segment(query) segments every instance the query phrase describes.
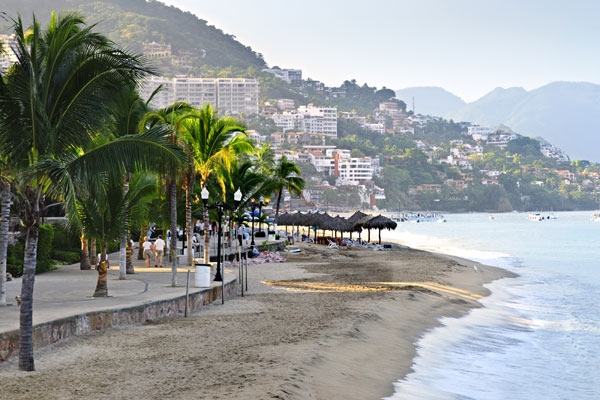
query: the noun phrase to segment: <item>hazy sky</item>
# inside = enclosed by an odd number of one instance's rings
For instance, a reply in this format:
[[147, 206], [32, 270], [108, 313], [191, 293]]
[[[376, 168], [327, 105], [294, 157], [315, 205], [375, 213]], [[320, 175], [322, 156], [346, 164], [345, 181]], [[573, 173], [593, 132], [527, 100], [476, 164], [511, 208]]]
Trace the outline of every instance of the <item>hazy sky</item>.
[[343, 0], [232, 0], [210, 1], [186, 0], [162, 0], [185, 10], [190, 11], [263, 54], [269, 65], [302, 69], [304, 78], [310, 77], [331, 85], [339, 85], [346, 79], [355, 79], [359, 82], [396, 89], [412, 86], [441, 86], [469, 102], [497, 87], [522, 86], [529, 90], [557, 80], [600, 82], [600, 1], [516, 0]]

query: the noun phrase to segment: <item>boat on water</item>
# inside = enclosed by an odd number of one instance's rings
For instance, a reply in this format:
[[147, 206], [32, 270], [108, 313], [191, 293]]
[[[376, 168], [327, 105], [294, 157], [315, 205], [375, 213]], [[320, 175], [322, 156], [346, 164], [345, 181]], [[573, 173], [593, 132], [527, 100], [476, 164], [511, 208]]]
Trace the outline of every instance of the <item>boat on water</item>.
[[442, 214], [436, 213], [404, 213], [399, 218], [403, 221], [416, 223], [429, 222], [446, 223], [446, 218]]
[[544, 215], [540, 213], [535, 213], [533, 214], [529, 214], [529, 220], [537, 222], [545, 220], [557, 220], [558, 218], [556, 215], [552, 214]]
[[596, 222], [600, 222], [600, 211], [598, 212], [594, 212], [592, 215], [592, 221]]
[[493, 220], [496, 218], [494, 216], [490, 214], [488, 218], [490, 219], [488, 220]]

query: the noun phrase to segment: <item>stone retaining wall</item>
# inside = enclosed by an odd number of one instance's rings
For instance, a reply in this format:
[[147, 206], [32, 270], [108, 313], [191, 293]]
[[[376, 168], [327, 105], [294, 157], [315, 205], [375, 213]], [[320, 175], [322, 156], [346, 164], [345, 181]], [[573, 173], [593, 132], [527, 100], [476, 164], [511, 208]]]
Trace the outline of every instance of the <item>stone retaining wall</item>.
[[[112, 309], [81, 314], [35, 325], [33, 329], [33, 344], [35, 349], [54, 343], [69, 337], [82, 335], [101, 330], [122, 326], [143, 324], [148, 321], [185, 314], [185, 295], [179, 297], [118, 309]], [[188, 312], [190, 313], [198, 310], [202, 307], [211, 303], [221, 298], [221, 286], [203, 289], [189, 294], [188, 303]], [[14, 355], [18, 355], [19, 343], [19, 330], [0, 333], [0, 362], [5, 361]], [[225, 284], [225, 298], [230, 298], [235, 295], [237, 286], [237, 278]]]

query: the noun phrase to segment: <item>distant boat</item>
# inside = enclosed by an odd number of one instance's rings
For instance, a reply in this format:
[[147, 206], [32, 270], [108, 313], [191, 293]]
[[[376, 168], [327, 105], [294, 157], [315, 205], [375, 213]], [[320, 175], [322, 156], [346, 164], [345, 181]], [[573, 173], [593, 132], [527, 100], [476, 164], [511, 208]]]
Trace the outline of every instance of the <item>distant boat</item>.
[[596, 212], [592, 214], [592, 220], [595, 222], [600, 222], [600, 211], [598, 212]]
[[429, 222], [446, 223], [446, 218], [442, 214], [434, 213], [411, 213], [409, 214], [402, 214], [401, 218], [408, 222], [419, 223], [425, 222]]
[[544, 215], [540, 213], [535, 213], [533, 214], [529, 214], [529, 220], [539, 222], [539, 221], [548, 220], [556, 220], [559, 218], [553, 214], [545, 215]]
[[534, 213], [536, 214], [529, 214], [529, 220], [537, 222], [542, 221], [546, 218], [539, 213]]
[[494, 220], [495, 219], [493, 215], [490, 214], [488, 218], [490, 219], [488, 220]]

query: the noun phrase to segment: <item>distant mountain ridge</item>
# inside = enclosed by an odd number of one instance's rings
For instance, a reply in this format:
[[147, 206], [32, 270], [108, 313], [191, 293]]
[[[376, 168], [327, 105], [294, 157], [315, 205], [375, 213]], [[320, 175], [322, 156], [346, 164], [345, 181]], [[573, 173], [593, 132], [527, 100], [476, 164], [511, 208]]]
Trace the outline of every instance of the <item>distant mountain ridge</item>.
[[439, 87], [411, 87], [408, 88], [396, 90], [396, 97], [407, 104], [407, 109], [413, 110], [413, 98], [417, 113], [442, 116], [459, 108], [467, 104], [461, 98]]
[[[520, 134], [532, 137], [539, 136], [562, 149], [573, 158], [586, 159], [592, 161], [600, 161], [600, 85], [587, 82], [554, 82], [529, 91], [519, 87], [507, 88], [497, 88], [477, 100], [449, 110], [444, 113], [436, 113], [436, 108], [427, 106], [439, 102], [439, 98], [430, 99], [424, 98], [424, 92], [421, 92], [421, 99], [416, 108], [419, 113], [436, 115], [457, 121], [466, 121], [491, 126], [505, 124]], [[427, 92], [436, 96], [445, 91], [437, 87], [438, 91]], [[398, 92], [407, 93], [411, 87]]]

